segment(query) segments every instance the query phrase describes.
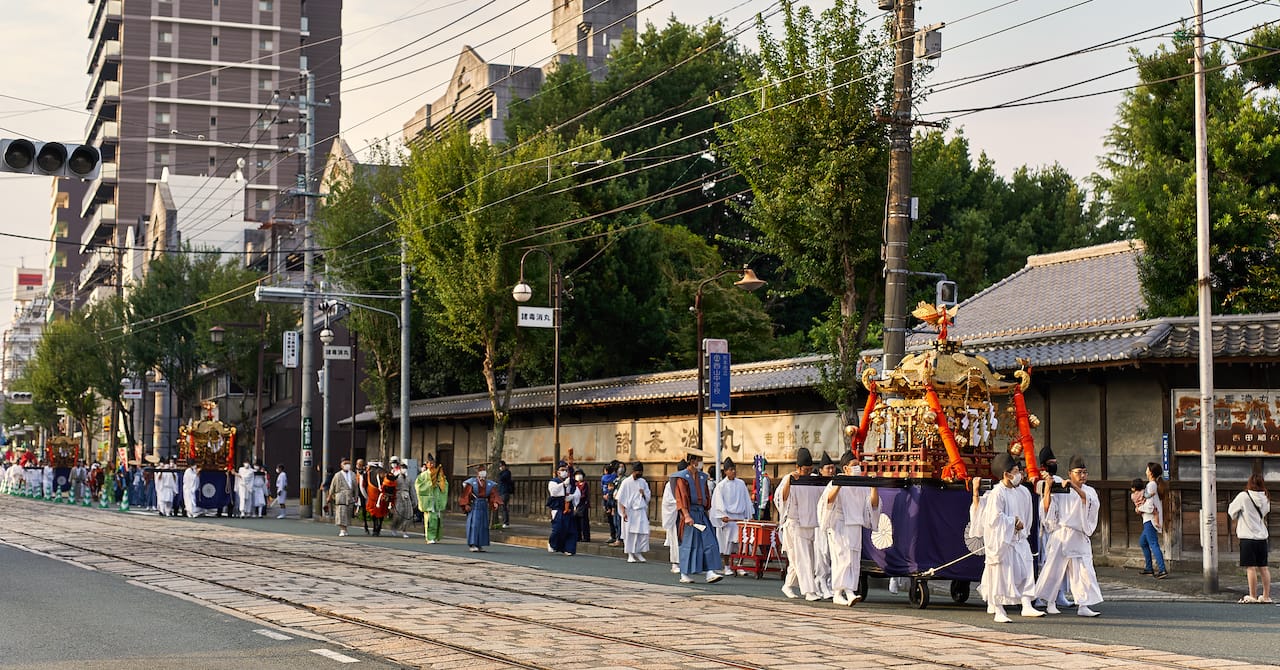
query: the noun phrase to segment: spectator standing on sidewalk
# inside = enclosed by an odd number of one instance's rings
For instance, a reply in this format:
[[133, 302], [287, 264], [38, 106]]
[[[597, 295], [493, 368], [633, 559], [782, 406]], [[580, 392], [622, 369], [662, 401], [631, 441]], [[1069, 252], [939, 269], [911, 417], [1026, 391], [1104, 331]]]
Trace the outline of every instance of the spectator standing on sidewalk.
[[427, 544], [437, 544], [441, 538], [441, 517], [448, 503], [448, 481], [443, 469], [434, 459], [433, 455], [428, 455], [425, 468], [416, 479], [415, 485], [418, 496], [419, 509], [423, 514], [424, 534]]
[[619, 479], [618, 472], [618, 463], [614, 461], [606, 465], [600, 482], [601, 486], [602, 507], [609, 527], [610, 535], [607, 546], [618, 546], [622, 538], [620, 525], [615, 517], [619, 510], [617, 499], [617, 494], [614, 490], [614, 482]]
[[402, 538], [409, 538], [407, 530], [412, 522], [415, 510], [409, 485], [403, 463], [393, 462], [390, 472], [385, 481], [391, 483], [393, 499], [391, 510], [391, 527], [393, 536], [398, 532]]
[[[1266, 517], [1270, 510], [1270, 503], [1262, 473], [1255, 473], [1250, 476], [1245, 490], [1238, 494], [1229, 505], [1228, 512], [1229, 517], [1236, 520], [1236, 532], [1240, 545], [1240, 565], [1246, 569], [1249, 589], [1249, 594], [1237, 601], [1241, 603], [1272, 603], [1268, 559], [1268, 532]], [[1258, 594], [1259, 581], [1261, 581], [1261, 595]]]
[[[1163, 530], [1164, 518], [1161, 497], [1159, 492], [1163, 469], [1159, 463], [1148, 462], [1146, 472], [1147, 478], [1141, 502], [1135, 499], [1135, 504], [1142, 515], [1143, 528], [1139, 543], [1144, 556], [1144, 569], [1141, 574], [1153, 574], [1156, 579], [1163, 579], [1167, 577], [1166, 565], [1160, 544], [1159, 533]], [[1153, 556], [1155, 569], [1153, 573]]]
[[643, 477], [643, 464], [638, 461], [633, 464], [631, 477], [623, 480], [618, 487], [616, 499], [622, 518], [621, 534], [629, 562], [646, 562], [643, 553], [649, 551], [649, 530], [648, 507], [652, 494], [648, 483]]
[[501, 507], [501, 527], [505, 529], [509, 527], [509, 503], [511, 498], [515, 492], [515, 486], [513, 476], [507, 464], [504, 460], [500, 460], [498, 464], [498, 489], [502, 504]]
[[276, 470], [277, 473], [275, 482], [276, 492], [275, 502], [278, 506], [280, 511], [276, 519], [283, 519], [286, 515], [286, 505], [288, 482], [288, 478], [283, 464], [278, 464]]
[[489, 533], [491, 512], [496, 511], [501, 504], [497, 486], [487, 479], [487, 464], [479, 464], [475, 476], [464, 481], [462, 493], [460, 497], [460, 506], [467, 516], [465, 527], [467, 543], [471, 552], [482, 552], [490, 543]]

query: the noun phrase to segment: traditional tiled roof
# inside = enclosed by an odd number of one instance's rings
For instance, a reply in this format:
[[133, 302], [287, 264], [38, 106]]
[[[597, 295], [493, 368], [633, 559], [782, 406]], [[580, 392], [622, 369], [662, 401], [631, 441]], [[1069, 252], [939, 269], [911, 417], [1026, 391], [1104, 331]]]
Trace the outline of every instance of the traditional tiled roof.
[[[683, 370], [561, 384], [560, 408], [582, 407], [688, 399], [692, 404], [697, 386], [697, 369]], [[804, 357], [731, 365], [730, 390], [734, 396], [775, 393], [793, 389], [813, 388], [818, 382], [825, 356]], [[411, 401], [410, 418], [450, 418], [485, 415], [492, 411], [487, 393], [477, 393], [433, 399]], [[509, 407], [514, 412], [545, 409], [553, 406], [554, 386], [539, 386], [513, 390]], [[357, 424], [376, 420], [371, 411], [356, 415]]]

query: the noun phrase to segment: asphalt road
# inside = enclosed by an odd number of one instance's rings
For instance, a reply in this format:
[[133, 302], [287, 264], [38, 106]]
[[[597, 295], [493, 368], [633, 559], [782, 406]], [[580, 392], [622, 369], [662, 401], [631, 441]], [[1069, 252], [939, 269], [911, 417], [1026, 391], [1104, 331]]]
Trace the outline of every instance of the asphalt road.
[[349, 664], [311, 651], [320, 648], [358, 660], [361, 668], [395, 667], [358, 653], [301, 637], [295, 632], [273, 629], [186, 600], [130, 584], [127, 580], [105, 572], [94, 571], [0, 544], [0, 666], [38, 670], [145, 667], [150, 668], [341, 668]]

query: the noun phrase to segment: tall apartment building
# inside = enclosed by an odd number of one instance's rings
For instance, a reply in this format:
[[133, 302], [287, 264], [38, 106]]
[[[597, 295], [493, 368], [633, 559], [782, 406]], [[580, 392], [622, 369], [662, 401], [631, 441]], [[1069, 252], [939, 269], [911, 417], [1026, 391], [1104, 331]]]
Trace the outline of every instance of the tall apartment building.
[[[90, 0], [87, 108], [92, 113], [86, 128], [87, 141], [103, 150], [102, 174], [71, 207], [84, 219], [79, 251], [85, 255], [78, 277], [78, 294], [88, 295], [112, 282], [127, 228], [133, 241], [148, 239], [144, 229], [162, 171], [188, 176], [229, 177], [243, 161], [245, 219], [265, 226], [280, 217], [291, 221], [300, 204], [282, 192], [295, 187], [304, 164], [297, 137], [302, 137], [298, 106], [287, 104], [290, 96], [306, 96], [305, 72], [315, 75], [317, 97], [333, 96], [328, 106], [313, 108], [317, 157], [326, 155], [339, 124], [341, 101], [337, 98], [341, 77], [341, 0]], [[208, 194], [196, 189], [186, 202], [175, 203], [181, 233], [183, 208], [208, 205], [216, 190], [212, 178]], [[270, 235], [272, 241], [287, 245], [295, 234]]]
[[[535, 95], [544, 80], [544, 70], [537, 67], [488, 63], [472, 47], [463, 47], [447, 89], [439, 99], [418, 109], [403, 126], [403, 139], [408, 144], [423, 138], [438, 137], [441, 129], [451, 123], [463, 123], [475, 137], [483, 137], [492, 143], [506, 141], [505, 124], [508, 108], [513, 101]], [[595, 80], [606, 77], [608, 53], [621, 42], [625, 31], [635, 31], [637, 24], [637, 0], [550, 0], [552, 4], [551, 38], [556, 52], [545, 67], [552, 68], [569, 57], [581, 60]]]
[[79, 244], [84, 232], [85, 221], [80, 215], [80, 207], [88, 187], [87, 183], [78, 179], [50, 179], [52, 187], [49, 246], [45, 278], [48, 299], [45, 320], [52, 321], [65, 316], [85, 302], [79, 289], [80, 269], [85, 261]]

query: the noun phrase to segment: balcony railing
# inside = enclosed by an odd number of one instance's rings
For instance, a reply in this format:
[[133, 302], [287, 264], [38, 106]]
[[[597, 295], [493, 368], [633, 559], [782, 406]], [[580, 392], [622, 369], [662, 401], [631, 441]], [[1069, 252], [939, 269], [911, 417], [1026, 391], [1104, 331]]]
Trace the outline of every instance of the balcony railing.
[[116, 207], [114, 203], [102, 203], [97, 205], [93, 214], [86, 223], [85, 231], [81, 240], [81, 252], [108, 239], [113, 231], [116, 221]]
[[88, 38], [92, 40], [100, 31], [105, 22], [109, 20], [121, 21], [122, 15], [122, 0], [100, 0], [95, 8], [95, 12], [91, 13], [87, 26]]
[[[113, 162], [103, 162], [101, 166], [99, 177], [90, 183], [81, 203], [80, 213], [82, 217], [88, 217], [92, 215], [98, 204], [112, 199], [107, 189], [113, 189], [118, 179], [118, 164]], [[111, 219], [115, 218], [113, 212]]]
[[121, 57], [121, 41], [114, 39], [100, 41], [97, 47], [89, 52], [86, 62], [86, 73], [93, 74], [97, 71], [100, 71], [104, 62], [110, 60], [119, 61]]
[[[119, 141], [119, 132], [118, 123], [114, 121], [106, 121], [97, 124], [93, 124], [88, 139], [88, 144], [101, 148], [106, 143], [114, 144]], [[111, 164], [114, 170], [116, 164]]]

